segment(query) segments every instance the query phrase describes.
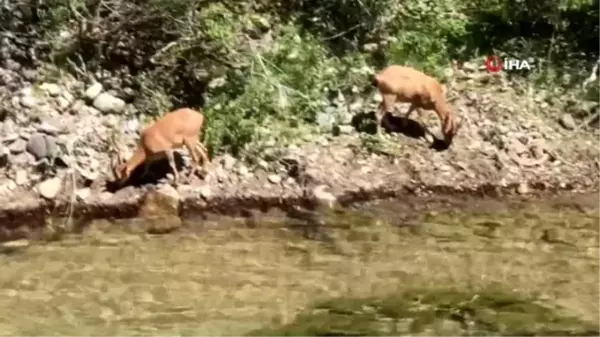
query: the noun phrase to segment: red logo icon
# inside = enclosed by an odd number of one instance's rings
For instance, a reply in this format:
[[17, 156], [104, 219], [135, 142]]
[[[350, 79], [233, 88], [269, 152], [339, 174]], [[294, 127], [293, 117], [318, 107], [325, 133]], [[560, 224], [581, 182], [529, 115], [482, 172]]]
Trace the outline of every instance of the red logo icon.
[[498, 56], [488, 56], [485, 65], [488, 71], [493, 73], [501, 71], [503, 68], [503, 63], [502, 59]]

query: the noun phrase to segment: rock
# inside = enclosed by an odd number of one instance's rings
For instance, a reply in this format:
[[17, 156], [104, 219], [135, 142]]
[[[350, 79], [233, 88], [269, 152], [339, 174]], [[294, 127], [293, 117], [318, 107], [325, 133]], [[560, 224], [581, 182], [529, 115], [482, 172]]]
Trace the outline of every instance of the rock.
[[223, 183], [227, 178], [227, 174], [222, 167], [219, 166], [215, 168], [214, 174], [218, 182], [221, 183]]
[[378, 48], [378, 44], [376, 43], [368, 43], [363, 45], [363, 50], [368, 53], [371, 53], [377, 50]]
[[469, 72], [473, 72], [478, 70], [478, 66], [473, 63], [469, 62], [464, 62], [462, 66], [462, 69]]
[[131, 120], [127, 120], [124, 124], [124, 130], [126, 133], [135, 134], [141, 129], [141, 127], [139, 121], [140, 120], [134, 119], [129, 119]]
[[262, 16], [254, 15], [252, 18], [253, 23], [260, 29], [265, 32], [269, 30], [271, 27], [271, 23], [267, 18]]
[[273, 184], [277, 184], [281, 183], [282, 179], [281, 176], [274, 174], [270, 175], [268, 177], [269, 182], [271, 182]]
[[354, 129], [355, 128], [351, 125], [340, 125], [338, 126], [340, 134], [349, 134], [353, 133]]
[[28, 181], [28, 175], [26, 170], [20, 169], [16, 171], [14, 180], [16, 184], [20, 186], [25, 185]]
[[28, 140], [30, 138], [31, 134], [25, 130], [23, 130], [19, 133], [19, 137], [25, 140]]
[[529, 193], [530, 190], [528, 184], [526, 183], [520, 183], [517, 188], [517, 193], [521, 194], [522, 195]]
[[11, 153], [16, 154], [17, 154], [21, 153], [25, 151], [27, 147], [27, 141], [21, 138], [17, 138], [13, 143], [9, 145], [9, 149]]
[[49, 135], [45, 135], [46, 147], [46, 157], [50, 158], [56, 156], [58, 153], [58, 148], [57, 144], [56, 137]]
[[94, 108], [95, 108], [106, 114], [113, 113], [121, 113], [125, 108], [125, 102], [121, 99], [113, 96], [107, 93], [101, 93], [94, 99], [93, 104]]
[[209, 82], [208, 87], [211, 89], [215, 89], [224, 86], [227, 82], [226, 77], [218, 77], [213, 79]]
[[34, 107], [37, 103], [37, 101], [34, 97], [30, 96], [23, 96], [22, 98], [21, 96], [20, 102], [21, 106], [25, 107], [26, 108], [30, 108]]
[[15, 182], [11, 180], [8, 180], [0, 186], [0, 195], [4, 196], [5, 195], [10, 195], [11, 191], [13, 191], [17, 186]]
[[11, 165], [20, 166], [31, 164], [35, 162], [36, 161], [34, 157], [34, 156], [27, 152], [24, 152], [17, 155], [13, 156], [10, 157], [10, 159]]
[[574, 119], [571, 114], [570, 114], [567, 113], [562, 115], [559, 121], [562, 126], [566, 129], [568, 130], [572, 130], [576, 128], [576, 123]]
[[15, 132], [10, 132], [11, 131], [6, 130], [2, 130], [6, 132], [9, 134], [6, 134], [2, 140], [2, 142], [6, 143], [10, 143], [13, 142], [19, 138], [19, 134]]
[[18, 72], [21, 68], [22, 67], [21, 64], [11, 59], [10, 58], [10, 52], [8, 52], [8, 55], [4, 53], [2, 53], [2, 58], [4, 58], [3, 66], [5, 69], [10, 70], [14, 72]]
[[324, 190], [328, 187], [325, 185], [318, 185], [312, 190], [312, 194], [315, 200], [319, 205], [329, 207], [327, 208], [332, 208], [338, 199], [331, 193]]
[[61, 91], [60, 87], [56, 84], [50, 83], [44, 83], [40, 85], [40, 89], [41, 89], [47, 92], [50, 96], [55, 97], [59, 95]]
[[48, 157], [51, 149], [48, 148], [47, 136], [41, 133], [36, 133], [31, 136], [26, 144], [26, 149], [28, 153], [32, 154], [35, 158], [37, 160]]
[[65, 100], [69, 103], [73, 103], [75, 100], [75, 98], [73, 94], [72, 94], [68, 91], [64, 91], [60, 97], [58, 98], [61, 98]]
[[82, 189], [78, 189], [75, 193], [78, 200], [83, 201], [87, 199], [91, 194], [91, 189], [89, 188], [83, 188]]
[[62, 97], [57, 97], [56, 99], [56, 103], [60, 110], [63, 110], [68, 108], [70, 104], [70, 103], [66, 98]]
[[266, 161], [261, 159], [261, 161], [260, 159], [257, 166], [266, 171], [269, 169], [269, 165]]
[[101, 83], [97, 82], [88, 87], [84, 94], [85, 98], [89, 100], [90, 101], [94, 100], [103, 91], [103, 87]]
[[430, 133], [425, 133], [424, 136], [423, 136], [426, 142], [432, 144], [434, 142], [434, 138], [432, 134]]
[[80, 168], [79, 171], [78, 169], [80, 176], [84, 179], [86, 185], [87, 184], [94, 182], [99, 176], [99, 172], [95, 170], [91, 169]]
[[21, 108], [20, 97], [15, 95], [11, 99], [11, 104], [12, 108], [18, 109]]
[[44, 198], [49, 199], [53, 199], [57, 197], [60, 192], [62, 188], [62, 179], [58, 178], [59, 177], [55, 177], [49, 179], [42, 182], [37, 185], [37, 192]]
[[36, 80], [37, 76], [37, 71], [34, 69], [24, 69], [26, 70], [22, 70], [21, 74], [26, 80], [30, 82], [34, 82]]
[[249, 175], [250, 175], [249, 169], [244, 165], [239, 165], [237, 171], [240, 177], [245, 177]]
[[51, 135], [56, 135], [61, 132], [62, 127], [59, 122], [52, 119], [47, 119], [42, 121], [41, 125], [37, 128], [37, 131]]
[[108, 201], [114, 198], [114, 194], [110, 192], [106, 191], [102, 191], [104, 192], [101, 192], [98, 198], [100, 200], [104, 201]]
[[335, 120], [335, 108], [333, 107], [329, 107], [332, 109], [327, 109], [325, 110], [327, 111], [318, 113], [316, 117], [316, 122], [320, 128], [326, 131], [330, 131], [333, 127], [336, 121]]
[[144, 197], [141, 204], [138, 215], [143, 218], [145, 223], [147, 232], [156, 233], [162, 233], [171, 231], [180, 227], [182, 223], [179, 214], [179, 208], [180, 198], [179, 194], [175, 188], [168, 184], [163, 184], [157, 189], [150, 190]]
[[72, 105], [69, 111], [70, 114], [75, 115], [82, 113], [86, 107], [85, 102], [82, 100], [76, 100]]
[[289, 176], [286, 180], [285, 178], [284, 184], [288, 187], [294, 187], [292, 186], [296, 185], [296, 180], [294, 178], [290, 177]]
[[198, 191], [201, 197], [206, 200], [210, 199], [212, 196], [212, 191], [210, 187], [211, 186], [206, 185], [201, 187], [200, 187], [199, 191]]
[[140, 214], [144, 216], [159, 215], [175, 215], [175, 214], [179, 215], [179, 203], [180, 199], [179, 194], [175, 188], [168, 184], [164, 184], [156, 189], [150, 191], [146, 194], [145, 199], [140, 210]]
[[224, 169], [228, 171], [232, 170], [236, 162], [236, 159], [230, 155], [229, 154], [225, 154], [221, 160], [221, 164], [222, 164]]
[[[365, 103], [363, 100], [359, 99], [350, 104], [348, 108], [349, 112], [353, 113], [357, 113], [365, 108]], [[342, 123], [346, 124], [350, 124], [351, 122], [351, 118], [349, 119], [343, 120]], [[352, 117], [352, 114], [349, 113], [346, 117], [348, 116]]]
[[376, 103], [381, 103], [383, 100], [383, 98], [381, 94], [377, 90], [373, 96], [373, 101]]
[[85, 151], [88, 156], [90, 157], [88, 167], [91, 170], [97, 170], [100, 168], [100, 164], [98, 160], [94, 159], [98, 156], [98, 153], [92, 149], [89, 149], [88, 147], [87, 151]]

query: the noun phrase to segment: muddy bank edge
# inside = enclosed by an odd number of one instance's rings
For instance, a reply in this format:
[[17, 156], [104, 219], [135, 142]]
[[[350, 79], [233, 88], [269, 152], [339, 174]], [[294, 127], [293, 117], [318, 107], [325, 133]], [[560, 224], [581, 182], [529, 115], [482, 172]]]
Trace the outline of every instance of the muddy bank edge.
[[[427, 200], [435, 197], [508, 199], [518, 196], [535, 200], [560, 196], [567, 196], [586, 194], [594, 194], [598, 192], [598, 180], [593, 181], [564, 183], [559, 185], [554, 185], [547, 182], [533, 182], [507, 185], [503, 186], [487, 183], [470, 187], [437, 185], [431, 186], [420, 184], [397, 184], [375, 185], [369, 188], [332, 188], [318, 196], [314, 193], [315, 188], [266, 190], [262, 191], [238, 191], [207, 196], [196, 192], [182, 192], [175, 198], [178, 216], [183, 218], [201, 216], [209, 214], [220, 216], [246, 216], [253, 211], [267, 212], [273, 208], [287, 213], [298, 208], [309, 209], [331, 202], [343, 207], [380, 199], [415, 200]], [[92, 219], [125, 219], [139, 217], [141, 208], [147, 196], [160, 190], [162, 186], [154, 186], [150, 188], [126, 190], [104, 198], [100, 194], [82, 201], [72, 198], [45, 200], [32, 192], [21, 194], [10, 202], [0, 206], [0, 241], [4, 241], [27, 238], [47, 226], [48, 219], [70, 217], [83, 226]]]

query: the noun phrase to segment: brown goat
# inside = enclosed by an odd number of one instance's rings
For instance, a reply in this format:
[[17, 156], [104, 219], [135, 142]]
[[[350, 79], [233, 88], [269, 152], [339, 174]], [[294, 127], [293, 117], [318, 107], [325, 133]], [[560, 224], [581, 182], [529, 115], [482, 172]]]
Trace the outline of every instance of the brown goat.
[[[173, 171], [175, 185], [178, 185], [178, 174], [174, 158], [173, 150], [185, 146], [188, 150], [195, 165], [194, 169], [190, 172], [190, 176], [194, 173], [202, 166], [211, 162], [208, 158], [207, 149], [199, 140], [205, 119], [202, 113], [188, 108], [182, 108], [166, 114], [141, 132], [139, 144], [135, 152], [126, 162], [122, 160], [119, 154], [117, 154], [118, 165], [113, 165], [113, 172], [120, 186], [124, 184], [136, 167], [143, 163], [145, 166], [144, 175], [148, 173], [149, 164], [166, 156]], [[202, 165], [199, 163], [202, 159]]]
[[374, 76], [372, 80], [372, 85], [376, 87], [381, 94], [383, 99], [376, 112], [377, 126], [377, 133], [381, 134], [381, 123], [383, 116], [387, 113], [392, 113], [396, 102], [401, 102], [412, 103], [404, 119], [408, 119], [414, 110], [418, 110], [421, 115], [420, 109], [429, 110], [433, 110], [437, 113], [442, 125], [442, 133], [447, 144], [451, 142], [457, 131], [459, 126], [455, 125], [451, 107], [445, 99], [445, 89], [443, 85], [434, 78], [410, 67], [395, 65], [390, 65]]

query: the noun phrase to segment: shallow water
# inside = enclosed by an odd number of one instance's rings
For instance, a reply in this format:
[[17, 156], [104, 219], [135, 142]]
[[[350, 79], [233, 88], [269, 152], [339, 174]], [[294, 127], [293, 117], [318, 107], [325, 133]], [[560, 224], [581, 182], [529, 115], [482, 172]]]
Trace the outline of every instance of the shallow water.
[[598, 209], [578, 209], [571, 207], [511, 207], [459, 211], [450, 209], [429, 210], [414, 214], [399, 213], [399, 208], [388, 202], [367, 210], [332, 213], [309, 226], [298, 220], [263, 222], [251, 226], [205, 226], [199, 231], [182, 230], [167, 235], [127, 234], [113, 225], [109, 231], [97, 230], [102, 224], [92, 225], [85, 233], [66, 235], [57, 241], [37, 242], [25, 248], [0, 256], [0, 334], [8, 335], [243, 335], [257, 329], [279, 326], [293, 322], [297, 315], [318, 302], [331, 298], [384, 297], [413, 289], [453, 288], [472, 294], [482, 293], [494, 286], [537, 298], [543, 304], [580, 319], [597, 323], [599, 310]]

